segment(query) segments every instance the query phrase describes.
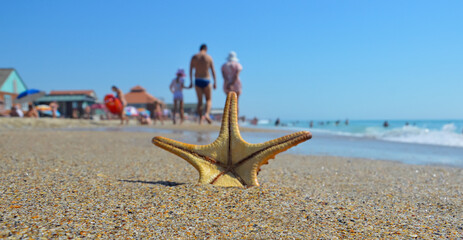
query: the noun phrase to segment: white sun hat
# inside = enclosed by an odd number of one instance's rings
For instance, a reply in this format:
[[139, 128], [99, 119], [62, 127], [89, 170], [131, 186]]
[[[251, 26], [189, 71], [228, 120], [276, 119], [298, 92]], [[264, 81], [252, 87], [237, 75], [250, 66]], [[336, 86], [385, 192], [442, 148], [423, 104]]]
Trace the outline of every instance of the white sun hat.
[[236, 52], [232, 51], [231, 51], [228, 56], [227, 59], [229, 61], [234, 61], [238, 62], [239, 60], [237, 57], [237, 56]]

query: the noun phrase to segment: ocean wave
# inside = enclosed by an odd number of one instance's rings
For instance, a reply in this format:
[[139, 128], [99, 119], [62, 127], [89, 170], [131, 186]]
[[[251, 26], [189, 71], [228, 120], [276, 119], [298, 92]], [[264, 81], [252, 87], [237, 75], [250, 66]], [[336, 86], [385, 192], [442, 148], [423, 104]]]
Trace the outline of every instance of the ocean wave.
[[342, 136], [371, 138], [388, 141], [409, 143], [437, 145], [442, 146], [463, 147], [463, 135], [456, 132], [457, 128], [453, 123], [443, 125], [441, 129], [430, 129], [422, 127], [412, 126], [407, 126], [392, 128], [386, 128], [377, 126], [371, 127], [365, 127], [360, 131], [353, 132], [336, 130], [334, 129], [324, 129], [314, 128], [309, 130], [315, 133], [321, 133]]
[[386, 132], [378, 138], [383, 140], [392, 141], [423, 144], [439, 145], [444, 146], [463, 147], [463, 134], [459, 134], [455, 132], [456, 128], [454, 124], [445, 124], [441, 130], [432, 130], [425, 128], [411, 127], [407, 126], [400, 129], [394, 129], [390, 131]]

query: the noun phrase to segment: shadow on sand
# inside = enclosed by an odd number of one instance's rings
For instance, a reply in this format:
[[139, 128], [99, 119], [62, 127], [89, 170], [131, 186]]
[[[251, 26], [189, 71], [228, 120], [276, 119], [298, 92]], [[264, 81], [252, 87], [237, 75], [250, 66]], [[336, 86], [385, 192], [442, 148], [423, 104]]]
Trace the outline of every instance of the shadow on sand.
[[184, 183], [180, 183], [168, 181], [151, 181], [133, 180], [127, 180], [119, 179], [118, 181], [124, 182], [135, 183], [151, 184], [167, 186], [171, 187], [181, 185], [185, 184]]

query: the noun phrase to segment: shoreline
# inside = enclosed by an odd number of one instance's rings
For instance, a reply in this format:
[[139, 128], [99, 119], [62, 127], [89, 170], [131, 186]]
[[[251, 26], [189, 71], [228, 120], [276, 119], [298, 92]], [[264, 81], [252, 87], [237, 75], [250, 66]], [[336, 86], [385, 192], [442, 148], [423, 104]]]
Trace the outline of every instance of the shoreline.
[[[460, 156], [463, 155], [463, 148], [399, 142], [357, 137], [332, 135], [311, 131], [314, 137], [306, 143], [294, 149], [290, 149], [289, 153], [300, 155], [354, 158], [368, 159], [375, 161], [382, 160], [405, 163], [413, 165], [440, 166], [463, 168], [463, 163]], [[32, 130], [45, 131], [85, 131], [139, 133], [143, 132], [161, 135], [177, 133], [175, 140], [183, 141], [187, 143], [204, 145], [213, 142], [220, 129], [220, 122], [200, 125], [194, 122], [186, 122], [181, 125], [174, 125], [168, 120], [162, 126], [159, 122], [155, 125], [139, 125], [133, 120], [130, 125], [120, 125], [119, 120], [100, 121], [77, 119], [60, 119], [42, 118], [38, 119], [18, 118], [0, 118], [0, 132], [11, 131], [28, 131]], [[239, 126], [244, 140], [253, 143], [263, 142], [297, 131], [283, 128], [271, 128]]]
[[[451, 167], [414, 165], [393, 162], [351, 158], [297, 155], [282, 153], [261, 168], [258, 178], [261, 186], [247, 189], [214, 187], [210, 185], [197, 185], [198, 172], [184, 160], [152, 145], [150, 139], [157, 134], [141, 132], [50, 131], [29, 129], [25, 131], [6, 130], [2, 136], [4, 141], [0, 147], [0, 160], [3, 165], [0, 169], [0, 217], [0, 237], [87, 237], [124, 238], [129, 236], [137, 238], [163, 237], [178, 238], [208, 237], [227, 238], [370, 238], [430, 238], [441, 237], [456, 238], [463, 233], [462, 219], [463, 169]], [[177, 132], [162, 134], [170, 138], [180, 137]]]
[[[211, 124], [204, 124], [200, 125], [196, 122], [187, 121], [180, 125], [180, 124], [175, 125], [170, 121], [164, 121], [163, 125], [159, 122], [149, 125], [139, 125], [137, 120], [131, 120], [128, 125], [121, 125], [119, 120], [98, 120], [76, 119], [64, 119], [40, 118], [36, 119], [30, 118], [18, 118], [0, 117], [0, 130], [9, 130], [46, 128], [57, 129], [63, 128], [64, 129], [77, 129], [114, 127], [123, 129], [126, 128], [145, 128], [165, 130], [172, 130], [210, 132], [219, 131], [221, 122], [214, 122]], [[240, 126], [240, 131], [247, 132], [288, 132], [288, 130], [255, 128], [251, 127], [244, 127]]]

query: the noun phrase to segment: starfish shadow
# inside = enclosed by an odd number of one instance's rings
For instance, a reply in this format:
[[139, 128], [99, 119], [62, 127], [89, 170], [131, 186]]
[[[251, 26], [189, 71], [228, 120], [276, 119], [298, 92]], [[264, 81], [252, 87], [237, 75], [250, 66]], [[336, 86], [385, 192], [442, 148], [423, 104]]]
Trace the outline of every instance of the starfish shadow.
[[117, 180], [121, 182], [138, 183], [148, 184], [161, 185], [170, 187], [179, 186], [177, 185], [182, 185], [185, 183], [180, 183], [168, 181], [151, 181], [133, 180], [129, 180], [119, 179]]

